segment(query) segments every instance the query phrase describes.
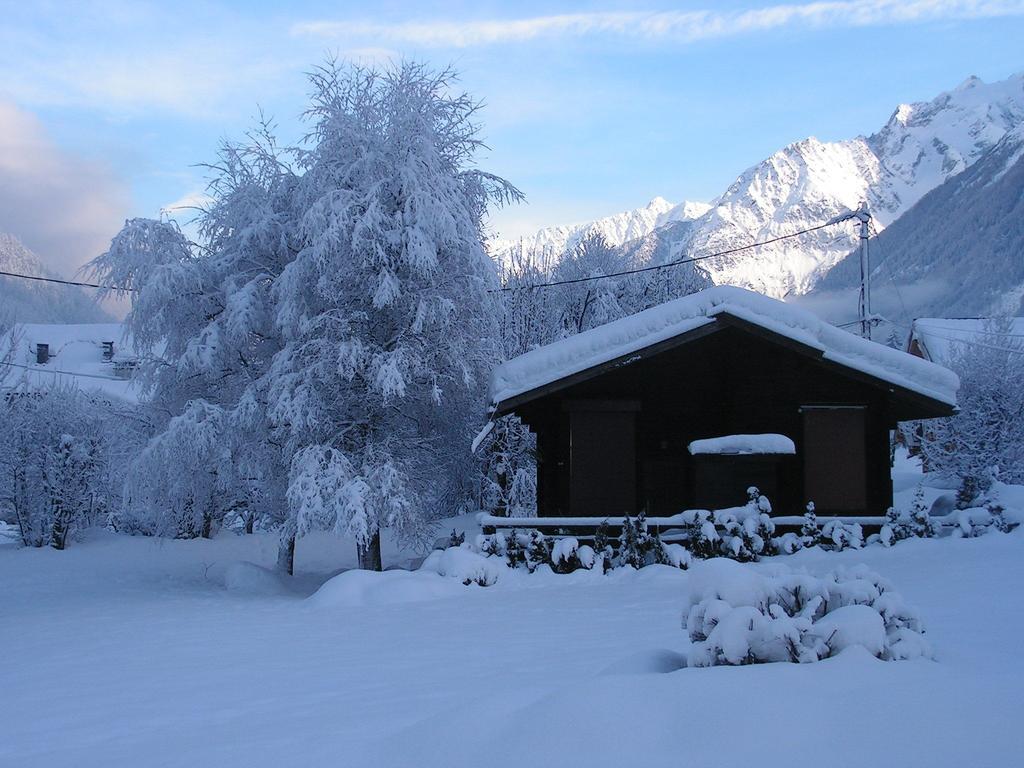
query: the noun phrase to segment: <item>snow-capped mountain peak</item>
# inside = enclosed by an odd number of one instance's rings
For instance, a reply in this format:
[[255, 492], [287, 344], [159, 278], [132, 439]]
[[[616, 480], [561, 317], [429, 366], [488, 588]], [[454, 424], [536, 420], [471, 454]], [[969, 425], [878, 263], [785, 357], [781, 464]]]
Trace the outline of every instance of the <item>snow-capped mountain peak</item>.
[[693, 220], [704, 214], [710, 206], [705, 203], [686, 201], [677, 205], [657, 195], [643, 207], [578, 224], [544, 228], [529, 236], [520, 239], [494, 238], [489, 243], [490, 252], [501, 261], [512, 250], [521, 245], [525, 252], [534, 254], [545, 260], [553, 260], [586, 237], [594, 233], [601, 234], [609, 244], [616, 246], [644, 237], [656, 229], [674, 222]]
[[[551, 227], [523, 240], [524, 248], [556, 257], [591, 231], [599, 231], [614, 245], [655, 234], [668, 258], [717, 252], [809, 228], [868, 201], [877, 229], [887, 226], [934, 188], [968, 168], [1024, 121], [1024, 73], [989, 84], [973, 76], [930, 101], [900, 104], [877, 134], [828, 143], [812, 136], [790, 144], [740, 174], [712, 206], [685, 203], [675, 206], [662, 198], [654, 198], [646, 207], [571, 227]], [[824, 229], [802, 237], [701, 262], [716, 283], [740, 285], [778, 297], [806, 292], [857, 244], [854, 226]], [[667, 227], [678, 220], [691, 222], [685, 227]]]
[[954, 175], [963, 171], [1000, 140], [1007, 131], [1024, 121], [1024, 73], [988, 85], [973, 75], [954, 89], [940, 94], [931, 101], [900, 105], [883, 128], [867, 140], [882, 164], [884, 175], [900, 213], [915, 203], [926, 193]]

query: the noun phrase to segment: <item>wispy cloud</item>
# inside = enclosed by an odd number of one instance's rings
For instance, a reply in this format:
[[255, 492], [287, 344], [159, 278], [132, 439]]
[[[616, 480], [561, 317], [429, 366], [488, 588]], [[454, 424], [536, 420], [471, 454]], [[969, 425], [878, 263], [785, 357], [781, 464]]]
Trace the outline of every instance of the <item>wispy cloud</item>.
[[836, 0], [801, 4], [784, 4], [755, 9], [725, 12], [711, 10], [640, 12], [592, 12], [509, 19], [407, 22], [390, 24], [368, 21], [322, 20], [297, 23], [290, 28], [293, 35], [347, 40], [370, 39], [429, 47], [460, 48], [527, 41], [542, 38], [612, 35], [655, 40], [660, 39], [689, 42], [788, 28], [835, 28], [1024, 15], [1024, 0]]
[[65, 275], [71, 274], [83, 263], [103, 251], [123, 220], [123, 212], [129, 208], [129, 195], [125, 184], [103, 165], [63, 150], [52, 141], [37, 116], [12, 104], [0, 101], [0, 232], [14, 233], [30, 248], [37, 252], [48, 266]]

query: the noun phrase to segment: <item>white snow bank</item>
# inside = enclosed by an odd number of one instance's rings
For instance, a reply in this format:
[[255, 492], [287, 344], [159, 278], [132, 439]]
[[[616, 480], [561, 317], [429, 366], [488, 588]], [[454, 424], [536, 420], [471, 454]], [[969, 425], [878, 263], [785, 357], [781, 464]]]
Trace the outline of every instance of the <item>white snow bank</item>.
[[574, 374], [637, 352], [658, 343], [716, 321], [716, 315], [726, 314], [746, 321], [822, 352], [826, 359], [898, 386], [903, 387], [954, 406], [959, 382], [957, 376], [946, 368], [844, 331], [826, 323], [810, 312], [748, 290], [730, 286], [716, 286], [575, 335], [523, 354], [497, 367], [492, 374], [490, 397], [495, 404]]
[[684, 614], [684, 627], [692, 641], [687, 656], [688, 666], [698, 667], [785, 661], [805, 663], [826, 659], [853, 647], [885, 660], [904, 659], [931, 655], [918, 617], [882, 578], [862, 566], [848, 570], [838, 570], [819, 578], [779, 566], [766, 573], [721, 557], [701, 563], [691, 569], [689, 597]]
[[764, 433], [766, 434], [741, 434], [695, 440], [689, 444], [688, 449], [691, 455], [706, 454], [795, 454], [795, 443], [789, 438], [780, 434]]
[[318, 607], [334, 608], [339, 607], [355, 607], [422, 602], [464, 594], [465, 588], [460, 582], [426, 571], [412, 571], [395, 570], [381, 572], [356, 569], [344, 572], [327, 581], [308, 600]]
[[224, 574], [225, 587], [230, 591], [243, 594], [264, 595], [285, 594], [289, 592], [279, 573], [250, 562], [236, 562], [227, 567]]

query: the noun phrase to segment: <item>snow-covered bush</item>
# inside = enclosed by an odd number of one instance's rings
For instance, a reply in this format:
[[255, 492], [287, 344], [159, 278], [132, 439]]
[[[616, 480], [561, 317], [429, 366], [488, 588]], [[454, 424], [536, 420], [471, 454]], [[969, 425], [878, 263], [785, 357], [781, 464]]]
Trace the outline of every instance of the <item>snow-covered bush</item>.
[[420, 570], [435, 572], [442, 576], [455, 578], [466, 585], [475, 584], [486, 587], [495, 584], [503, 573], [508, 570], [505, 564], [500, 557], [489, 557], [473, 551], [469, 546], [464, 545], [441, 550], [434, 550], [421, 565]]
[[540, 566], [544, 565], [551, 566], [552, 562], [551, 552], [552, 552], [551, 544], [545, 535], [537, 530], [532, 530], [529, 534], [525, 549], [525, 561], [528, 569], [532, 572]]
[[831, 549], [835, 551], [841, 551], [848, 548], [860, 549], [864, 544], [863, 530], [859, 524], [853, 523], [845, 523], [839, 520], [829, 520], [822, 529], [822, 542]]
[[552, 569], [557, 573], [568, 573], [582, 567], [578, 553], [580, 546], [578, 540], [573, 537], [564, 537], [556, 539], [551, 549], [551, 561]]
[[684, 522], [683, 529], [687, 548], [693, 557], [703, 559], [714, 557], [719, 553], [721, 540], [712, 518], [712, 512], [705, 510], [689, 510], [683, 513]]
[[619, 545], [617, 561], [617, 565], [638, 568], [653, 564], [665, 564], [669, 562], [669, 556], [666, 547], [659, 534], [650, 532], [645, 513], [641, 512], [635, 519], [625, 517], [619, 539]]
[[803, 547], [812, 547], [822, 544], [822, 529], [820, 524], [817, 519], [814, 502], [812, 501], [807, 503], [803, 521], [800, 531], [800, 540]]
[[847, 570], [840, 569], [820, 578], [780, 567], [762, 575], [750, 566], [719, 558], [695, 566], [691, 572], [689, 598], [683, 614], [683, 626], [691, 642], [687, 655], [687, 664], [694, 667], [787, 661], [805, 663], [827, 658], [856, 645], [881, 659], [892, 660], [931, 655], [920, 620], [882, 578], [863, 567]]
[[988, 504], [987, 509], [991, 518], [991, 524], [994, 529], [1003, 533], [1007, 533], [1017, 527], [1018, 523], [1014, 520], [1008, 519], [1005, 513], [1006, 511], [1002, 505], [993, 501]]
[[886, 514], [886, 522], [882, 526], [878, 535], [878, 540], [887, 547], [913, 536], [914, 526], [909, 516], [903, 515], [895, 507], [890, 507]]
[[924, 500], [924, 492], [923, 485], [919, 484], [916, 489], [910, 512], [910, 523], [912, 535], [921, 538], [929, 538], [937, 535], [937, 529], [929, 513], [929, 509]]
[[760, 493], [759, 489], [753, 486], [747, 489], [748, 501], [744, 507], [716, 511], [713, 515], [714, 524], [721, 530], [721, 555], [744, 562], [755, 560], [760, 556], [774, 554], [774, 547], [772, 538], [775, 528], [770, 518], [771, 505], [768, 499]]
[[980, 507], [970, 507], [970, 508], [954, 510], [945, 520], [952, 523], [951, 536], [955, 538], [974, 538], [982, 535], [987, 532], [992, 523], [992, 517], [987, 509]]

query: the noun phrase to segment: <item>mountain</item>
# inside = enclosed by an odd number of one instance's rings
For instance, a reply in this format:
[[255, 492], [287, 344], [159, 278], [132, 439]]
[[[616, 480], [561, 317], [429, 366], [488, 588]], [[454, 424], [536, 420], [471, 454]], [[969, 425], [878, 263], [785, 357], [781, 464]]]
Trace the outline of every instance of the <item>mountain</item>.
[[522, 245], [525, 252], [537, 254], [547, 262], [553, 260], [586, 237], [595, 233], [601, 234], [609, 244], [617, 246], [644, 237], [656, 229], [681, 221], [693, 221], [711, 208], [708, 204], [688, 201], [676, 205], [660, 197], [655, 197], [644, 207], [579, 224], [544, 228], [529, 236], [521, 239], [508, 239], [494, 238], [489, 243], [489, 251], [501, 261], [508, 253]]
[[[872, 286], [878, 298], [873, 309], [907, 326], [914, 316], [974, 316], [1007, 313], [1024, 315], [1024, 122], [1006, 133], [993, 147], [962, 171], [923, 196], [916, 204], [871, 242]], [[838, 263], [819, 283], [808, 298], [859, 286], [859, 254], [854, 252]]]
[[[894, 222], [931, 190], [970, 167], [997, 144], [1007, 132], [1024, 122], [1024, 73], [989, 85], [974, 77], [930, 101], [897, 106], [887, 123], [874, 135], [827, 143], [812, 137], [790, 144], [741, 174], [706, 211], [669, 234], [664, 212], [644, 218], [651, 228], [643, 236], [658, 232], [659, 248], [672, 258], [718, 252], [812, 227], [867, 200], [878, 230]], [[701, 262], [716, 284], [738, 284], [778, 298], [806, 293], [856, 245], [856, 226], [849, 224], [822, 230], [794, 239]], [[560, 243], [570, 243], [572, 235], [589, 227], [603, 230], [605, 219], [575, 228], [552, 227], [524, 240], [527, 251], [533, 245], [557, 249]], [[674, 221], [688, 220], [679, 215]]]
[[[16, 321], [26, 323], [89, 323], [110, 321], [111, 317], [96, 304], [85, 290], [77, 287], [26, 280], [0, 275], [0, 312]], [[0, 271], [48, 277], [60, 277], [44, 267], [39, 258], [12, 235], [0, 233]]]

